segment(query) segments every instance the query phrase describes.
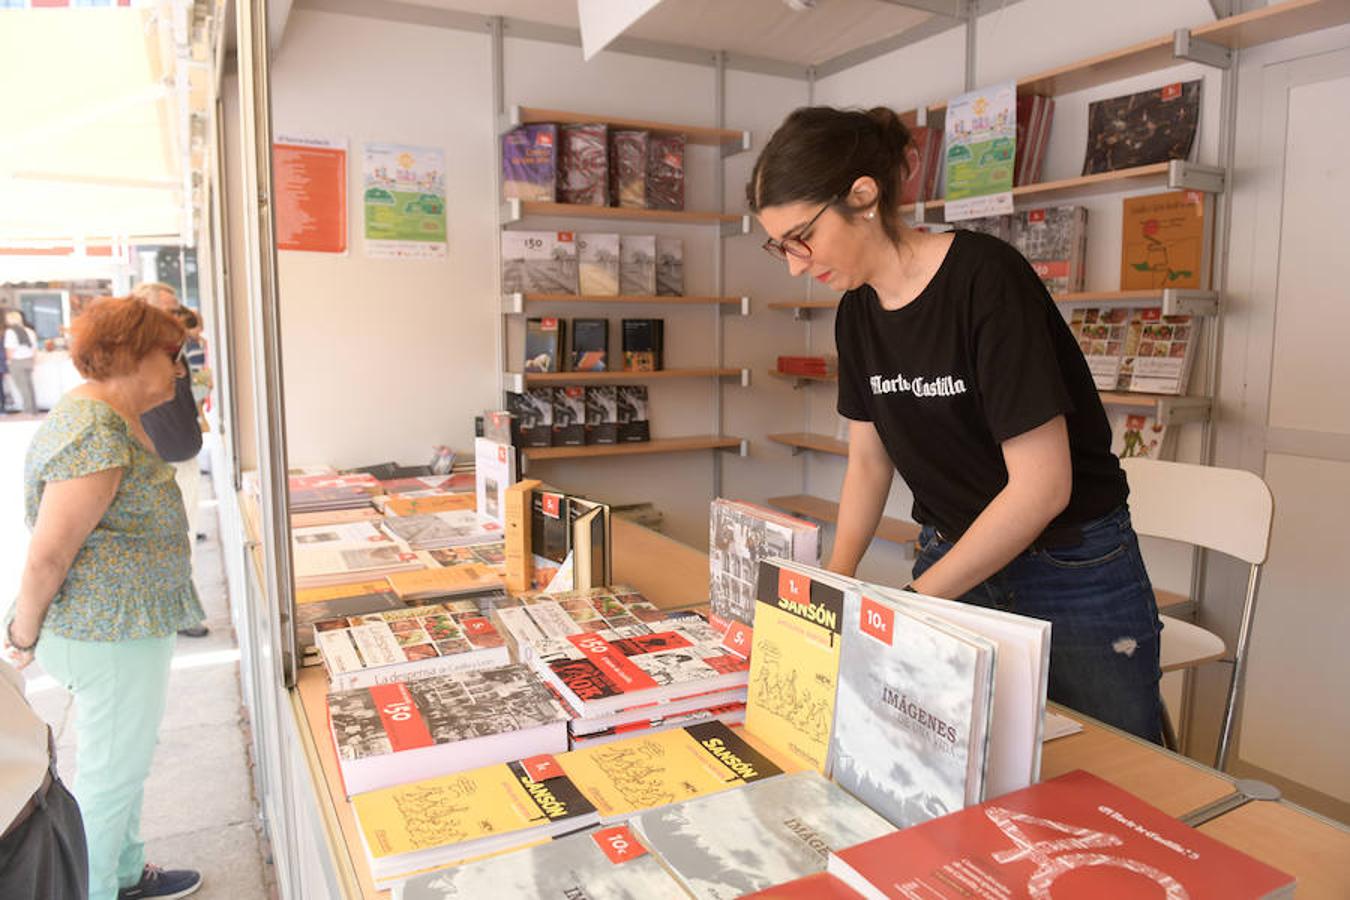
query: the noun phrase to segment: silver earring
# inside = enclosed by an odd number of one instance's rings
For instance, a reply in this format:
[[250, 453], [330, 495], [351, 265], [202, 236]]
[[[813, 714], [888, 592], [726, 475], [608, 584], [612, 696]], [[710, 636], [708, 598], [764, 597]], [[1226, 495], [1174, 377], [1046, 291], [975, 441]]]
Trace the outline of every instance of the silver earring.
[[869, 211], [865, 216], [865, 218], [870, 220], [875, 218], [875, 211]]

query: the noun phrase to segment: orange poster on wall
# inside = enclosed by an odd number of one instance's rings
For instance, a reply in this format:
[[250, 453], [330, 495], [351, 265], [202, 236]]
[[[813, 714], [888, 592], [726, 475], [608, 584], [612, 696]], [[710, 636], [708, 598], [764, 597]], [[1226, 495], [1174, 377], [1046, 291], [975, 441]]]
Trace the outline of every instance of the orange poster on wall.
[[345, 143], [315, 139], [281, 138], [273, 145], [273, 169], [276, 198], [276, 249], [329, 253], [347, 253], [347, 151]]

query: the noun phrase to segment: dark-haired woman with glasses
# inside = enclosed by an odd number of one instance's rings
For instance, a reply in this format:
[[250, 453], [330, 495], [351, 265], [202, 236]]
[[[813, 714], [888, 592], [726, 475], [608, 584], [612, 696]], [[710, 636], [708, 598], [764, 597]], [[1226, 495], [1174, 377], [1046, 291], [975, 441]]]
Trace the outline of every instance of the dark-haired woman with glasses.
[[86, 382], [63, 396], [34, 435], [25, 460], [26, 521], [33, 533], [19, 591], [3, 634], [8, 659], [21, 669], [35, 659], [71, 693], [76, 703], [77, 773], [72, 789], [81, 809], [87, 839], [90, 899], [182, 897], [196, 890], [202, 878], [193, 870], [166, 871], [145, 863], [139, 829], [143, 791], [165, 705], [176, 630], [201, 622], [203, 612], [190, 578], [187, 523], [172, 467], [159, 458], [141, 423], [142, 414], [174, 396], [176, 378], [184, 374], [184, 327], [171, 315], [133, 298], [106, 298], [92, 303], [72, 324], [71, 359]]
[[837, 310], [835, 332], [839, 366], [838, 412], [849, 421], [849, 455], [830, 570], [852, 576], [879, 523], [895, 470], [914, 495], [913, 515], [922, 527], [912, 590], [1042, 618], [1053, 622], [1049, 698], [1150, 740], [1161, 738], [1159, 643], [1161, 623], [1128, 512], [1126, 478], [1110, 448], [1110, 426], [1082, 354], [1041, 280], [1018, 251], [995, 237], [962, 230], [934, 235], [913, 229], [900, 218], [900, 187], [917, 160], [907, 129], [891, 109], [853, 110], [813, 107], [792, 112], [762, 151], [747, 185], [748, 204], [770, 236], [763, 248], [786, 263], [792, 275], [807, 275], [844, 294]]

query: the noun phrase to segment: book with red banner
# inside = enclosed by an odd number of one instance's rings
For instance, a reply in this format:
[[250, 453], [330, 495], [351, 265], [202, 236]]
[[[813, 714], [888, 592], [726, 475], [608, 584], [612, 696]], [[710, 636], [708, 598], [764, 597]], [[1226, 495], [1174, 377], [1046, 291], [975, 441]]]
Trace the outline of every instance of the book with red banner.
[[544, 754], [564, 752], [567, 748], [567, 712], [533, 671], [523, 665], [508, 666], [330, 693], [327, 699], [329, 719], [347, 796], [466, 769]]
[[1263, 898], [1292, 896], [1295, 879], [1185, 825], [1121, 789], [1087, 772], [1076, 771], [967, 809], [842, 850], [832, 851], [827, 870], [871, 900], [898, 898], [1011, 900], [1015, 898]]
[[1087, 208], [1080, 206], [1060, 206], [1022, 210], [1013, 214], [1011, 222], [1011, 242], [1026, 258], [1051, 293], [1057, 295], [1083, 291], [1084, 286], [1087, 224]]
[[721, 635], [699, 617], [682, 617], [649, 624], [626, 625], [599, 631], [578, 633], [531, 641], [530, 661], [539, 673], [558, 690], [564, 701], [582, 717], [589, 718], [693, 694], [744, 688], [748, 677], [749, 662], [721, 647]]
[[660, 862], [625, 824], [569, 835], [486, 859], [412, 877], [402, 884], [401, 900], [466, 900], [470, 898], [527, 897], [545, 900], [687, 900], [687, 895]]
[[727, 636], [726, 646], [748, 657], [750, 646], [749, 626], [753, 626], [756, 604], [758, 568], [761, 558], [779, 557], [807, 564], [819, 564], [821, 540], [818, 525], [757, 504], [726, 498], [716, 498], [711, 502], [709, 524], [710, 607], [712, 626]]

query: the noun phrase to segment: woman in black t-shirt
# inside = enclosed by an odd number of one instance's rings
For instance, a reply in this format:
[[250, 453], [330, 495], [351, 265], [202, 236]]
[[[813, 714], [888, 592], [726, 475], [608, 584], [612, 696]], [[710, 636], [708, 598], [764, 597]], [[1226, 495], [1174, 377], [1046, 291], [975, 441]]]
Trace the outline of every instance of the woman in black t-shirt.
[[806, 274], [844, 294], [836, 316], [840, 414], [849, 420], [849, 451], [830, 570], [852, 576], [877, 527], [896, 469], [914, 494], [913, 516], [923, 526], [912, 588], [925, 594], [954, 598], [1049, 620], [1053, 624], [1049, 698], [1151, 740], [1161, 737], [1159, 646], [1160, 620], [1126, 505], [1126, 479], [1110, 448], [1110, 427], [1081, 352], [1040, 279], [1016, 250], [996, 238], [971, 232], [923, 233], [908, 227], [900, 217], [901, 186], [917, 161], [906, 128], [892, 110], [851, 111], [814, 106], [793, 112], [760, 154], [747, 187], [748, 204], [770, 236], [763, 248], [786, 262], [792, 275]]

